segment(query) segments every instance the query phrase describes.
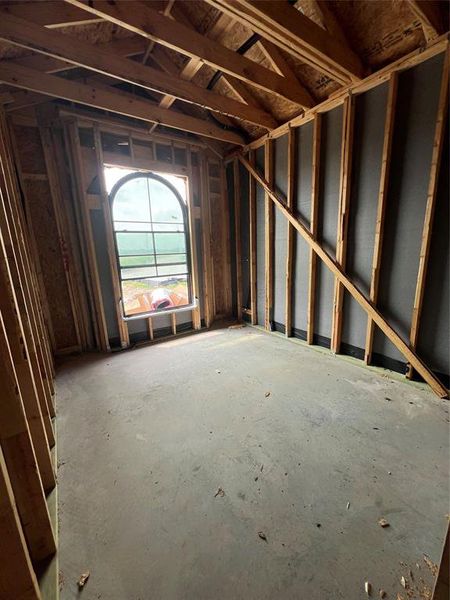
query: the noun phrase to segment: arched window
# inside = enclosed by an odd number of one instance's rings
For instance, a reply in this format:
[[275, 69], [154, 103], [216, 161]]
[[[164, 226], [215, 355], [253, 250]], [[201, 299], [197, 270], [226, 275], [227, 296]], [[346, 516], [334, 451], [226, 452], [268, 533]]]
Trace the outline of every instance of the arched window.
[[189, 233], [188, 227], [186, 202], [174, 186], [162, 177], [152, 173], [134, 173], [119, 180], [113, 188], [110, 194], [117, 260], [122, 293], [123, 310], [126, 317], [151, 312], [162, 312], [192, 304]]

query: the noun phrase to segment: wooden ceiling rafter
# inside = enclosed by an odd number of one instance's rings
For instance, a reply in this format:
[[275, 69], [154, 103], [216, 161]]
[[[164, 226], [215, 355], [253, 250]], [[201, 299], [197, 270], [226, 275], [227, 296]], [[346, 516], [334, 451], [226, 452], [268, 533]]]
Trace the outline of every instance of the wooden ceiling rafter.
[[362, 78], [364, 74], [364, 68], [358, 56], [345, 44], [323, 29], [292, 6], [275, 0], [206, 0], [209, 4], [231, 15], [237, 20], [290, 54], [340, 83], [345, 84]]
[[75, 40], [69, 36], [46, 28], [13, 16], [4, 14], [0, 22], [0, 39], [76, 65], [154, 91], [173, 95], [184, 102], [188, 102], [271, 129], [273, 125], [273, 118], [267, 113], [210, 90], [206, 90], [190, 82], [177, 79], [153, 68], [101, 50], [98, 46], [81, 40]]
[[110, 91], [61, 78], [54, 75], [46, 74], [23, 66], [0, 63], [0, 79], [10, 85], [35, 92], [81, 104], [113, 112], [152, 123], [159, 123], [195, 134], [214, 138], [234, 144], [243, 145], [243, 138], [235, 132], [225, 130], [218, 126], [204, 120], [153, 105], [148, 101], [134, 97], [129, 99], [116, 90]]
[[139, 0], [130, 0], [125, 4], [111, 4], [102, 0], [91, 0], [87, 3], [82, 0], [66, 0], [64, 1], [112, 22], [119, 26], [136, 33], [187, 56], [201, 59], [203, 63], [239, 79], [251, 85], [289, 100], [305, 108], [312, 107], [313, 99], [303, 86], [296, 80], [288, 80], [277, 73], [263, 66], [184, 25], [154, 10]]
[[[1, 8], [4, 13], [23, 18], [28, 17], [34, 22], [50, 29], [103, 22], [100, 18], [94, 17], [85, 11], [60, 1], [50, 1], [40, 4], [42, 10], [38, 10], [37, 3], [11, 5]], [[97, 45], [102, 50], [126, 57], [142, 55], [142, 63], [148, 62], [149, 50], [154, 52], [153, 57], [160, 68], [173, 75], [179, 75], [176, 66], [168, 58], [161, 47], [154, 48], [154, 43], [146, 45], [144, 39], [140, 36], [113, 39], [109, 42]], [[53, 73], [77, 68], [77, 65], [62, 61], [43, 54], [36, 54], [8, 60], [11, 64], [19, 64], [49, 73]], [[12, 88], [8, 95], [8, 110], [16, 110], [49, 101], [49, 97], [36, 93]], [[240, 82], [230, 77], [225, 80], [232, 85], [238, 100], [262, 110], [261, 106], [254, 97], [250, 102], [251, 93], [244, 100], [243, 95], [247, 89], [242, 84], [237, 92]], [[230, 25], [232, 19], [222, 13], [214, 26], [216, 36], [222, 33], [225, 27]], [[174, 6], [173, 0], [167, 2], [156, 0], [151, 5], [168, 15]], [[165, 100], [160, 106], [168, 109], [177, 98], [165, 95]], [[183, 103], [179, 110], [191, 114], [195, 112], [195, 107], [187, 103]], [[93, 74], [90, 78], [92, 85], [102, 81], [102, 76]], [[203, 63], [199, 59], [197, 68], [192, 69], [192, 78]], [[176, 17], [180, 18], [180, 7], [176, 6]], [[277, 123], [274, 119], [271, 127], [276, 127]], [[195, 61], [191, 60], [191, 68]], [[217, 154], [217, 147], [213, 150]], [[208, 145], [213, 143], [209, 140]]]
[[[170, 74], [175, 75], [186, 80], [192, 80], [196, 74], [200, 71], [204, 64], [200, 58], [196, 57], [190, 57], [180, 71], [176, 65], [169, 59], [163, 46], [155, 45], [150, 57], [155, 62], [164, 70]], [[265, 110], [244, 84], [238, 79], [227, 74], [223, 74], [222, 79], [238, 100], [243, 102], [260, 110]], [[205, 33], [208, 38], [215, 40], [220, 36], [224, 35], [233, 23], [232, 19], [227, 15], [221, 12], [215, 21]], [[194, 25], [179, 4], [173, 7], [172, 13], [172, 17], [180, 22], [187, 27], [194, 28]], [[161, 100], [159, 105], [164, 108], [168, 108], [175, 102], [176, 98], [166, 95]], [[225, 124], [233, 127], [234, 123], [226, 119]], [[277, 121], [273, 118], [273, 127], [277, 127]]]
[[[1, 7], [1, 12], [10, 15], [29, 20], [39, 25], [54, 29], [72, 26], [93, 24], [102, 22], [102, 19], [89, 14], [73, 6], [55, 0], [46, 2], [13, 3]], [[159, 0], [154, 1], [163, 4]]]

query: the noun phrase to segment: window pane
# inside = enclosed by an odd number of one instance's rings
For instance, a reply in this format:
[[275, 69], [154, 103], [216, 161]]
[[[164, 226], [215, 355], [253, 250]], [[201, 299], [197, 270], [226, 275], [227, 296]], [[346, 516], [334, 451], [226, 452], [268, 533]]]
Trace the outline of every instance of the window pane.
[[155, 265], [155, 259], [154, 255], [142, 255], [140, 256], [124, 256], [120, 257], [120, 266], [123, 267], [139, 266], [148, 265]]
[[183, 223], [183, 213], [179, 201], [171, 189], [166, 185], [154, 179], [150, 179], [148, 180], [150, 192], [152, 219], [153, 222], [174, 223]]
[[119, 255], [130, 255], [149, 254], [153, 253], [153, 243], [152, 234], [148, 233], [117, 233], [116, 236]]
[[151, 277], [156, 275], [156, 268], [151, 266], [149, 267], [141, 267], [121, 269], [121, 277], [123, 280], [130, 279], [135, 279], [140, 278]]
[[114, 227], [115, 231], [152, 231], [152, 224], [145, 222], [136, 222], [118, 221], [114, 221]]
[[187, 265], [185, 264], [183, 265], [174, 265], [162, 266], [158, 266], [158, 274], [159, 276], [163, 275], [182, 274], [186, 274], [187, 272]]
[[186, 254], [173, 254], [163, 255], [159, 254], [158, 256], [157, 254], [157, 264], [159, 265], [163, 264], [182, 263], [186, 263]]
[[152, 226], [153, 231], [158, 232], [162, 232], [166, 231], [173, 232], [180, 232], [184, 233], [185, 229], [184, 228], [184, 224], [180, 223], [179, 224], [175, 223], [174, 224], [158, 223], [153, 223], [153, 228]]
[[185, 235], [182, 233], [155, 233], [154, 236], [155, 240], [156, 252], [157, 254], [176, 253], [186, 253], [185, 239]]
[[131, 179], [123, 184], [118, 190], [114, 198], [113, 205], [113, 219], [116, 221], [150, 221], [149, 198], [148, 193], [147, 178], [140, 177]]
[[187, 280], [185, 275], [168, 278], [156, 278], [136, 281], [130, 280], [122, 282], [122, 291], [125, 315], [128, 316], [146, 312], [184, 306], [189, 304], [189, 296]]

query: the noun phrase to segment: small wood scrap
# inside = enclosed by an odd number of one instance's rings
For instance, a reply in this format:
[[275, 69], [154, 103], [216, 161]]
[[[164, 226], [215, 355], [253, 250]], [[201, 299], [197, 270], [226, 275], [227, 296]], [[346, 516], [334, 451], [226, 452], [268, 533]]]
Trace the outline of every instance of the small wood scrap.
[[270, 390], [269, 392], [268, 390], [266, 393], [265, 391], [265, 396], [266, 398], [270, 396], [271, 394]]
[[407, 587], [407, 582], [405, 577], [403, 575], [400, 580], [400, 582], [403, 588], [406, 589]]
[[219, 497], [217, 496], [224, 497], [225, 493], [225, 492], [222, 487], [219, 487], [214, 496], [215, 497]]
[[228, 326], [228, 329], [238, 329], [246, 327], [246, 324], [244, 323], [239, 323]]
[[365, 583], [365, 591], [368, 596], [371, 596], [372, 588], [371, 583], [367, 581]]
[[82, 573], [79, 578], [77, 584], [78, 584], [78, 588], [81, 589], [85, 586], [90, 576], [90, 571], [85, 571], [87, 572]]
[[259, 538], [266, 542], [267, 544], [268, 542], [267, 537], [265, 533], [261, 531], [259, 532], [258, 533]]
[[382, 519], [379, 519], [378, 523], [382, 528], [386, 528], [390, 526], [390, 523], [384, 518], [380, 518]]
[[429, 570], [431, 571], [432, 575], [436, 577], [438, 573], [439, 569], [438, 565], [437, 565], [431, 561], [431, 560], [427, 555], [423, 555], [423, 559]]

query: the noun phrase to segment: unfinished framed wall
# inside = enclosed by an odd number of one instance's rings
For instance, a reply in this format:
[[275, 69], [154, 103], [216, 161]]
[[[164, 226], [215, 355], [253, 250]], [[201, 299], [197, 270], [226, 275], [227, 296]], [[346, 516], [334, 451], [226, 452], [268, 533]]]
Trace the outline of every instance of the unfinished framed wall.
[[[256, 254], [255, 284], [241, 262], [241, 276], [234, 275], [235, 285], [251, 291], [252, 298], [244, 303], [244, 317], [270, 330], [276, 330], [357, 358], [413, 376], [415, 370], [398, 344], [382, 332], [333, 270], [318, 257], [300, 231], [290, 240], [289, 228], [299, 220], [334, 263], [383, 316], [388, 324], [413, 351], [417, 348], [439, 382], [436, 386], [444, 395], [449, 383], [448, 339], [449, 326], [447, 306], [449, 261], [448, 232], [448, 139], [446, 132], [448, 101], [448, 42], [440, 42], [426, 55], [398, 63], [359, 89], [358, 85], [246, 147], [241, 161], [248, 169], [255, 156], [258, 178], [250, 169], [250, 193], [240, 186], [240, 199], [230, 192], [228, 202], [248, 206], [248, 232], [241, 239], [250, 239], [250, 255]], [[293, 207], [291, 219], [284, 210], [276, 210], [273, 218], [265, 205], [264, 190], [269, 188], [286, 209]], [[255, 234], [251, 230], [253, 201], [255, 205]], [[234, 164], [229, 162], [227, 168], [229, 181]]]
[[2, 598], [28, 598], [38, 600], [47, 586], [56, 590], [58, 571], [55, 555], [57, 535], [55, 442], [53, 388], [54, 368], [49, 333], [46, 327], [33, 249], [26, 215], [23, 211], [23, 199], [12, 158], [12, 147], [5, 116], [2, 110], [0, 114], [0, 391], [1, 398], [0, 409], [0, 527], [1, 531], [0, 594]]
[[[54, 351], [61, 354], [96, 348], [106, 351], [210, 326], [215, 319], [231, 314], [230, 271], [229, 249], [230, 235], [223, 170], [218, 159], [204, 143], [165, 134], [149, 134], [132, 126], [126, 127], [106, 118], [95, 120], [83, 111], [74, 111], [50, 105], [44, 108], [27, 110], [25, 115], [13, 113], [10, 121], [28, 218], [32, 235], [32, 243], [38, 257], [38, 277]], [[193, 291], [199, 307], [194, 310], [125, 322], [121, 317], [120, 295], [109, 206], [102, 165], [185, 176], [188, 182], [189, 225], [193, 266]], [[45, 265], [51, 260], [51, 268]]]

